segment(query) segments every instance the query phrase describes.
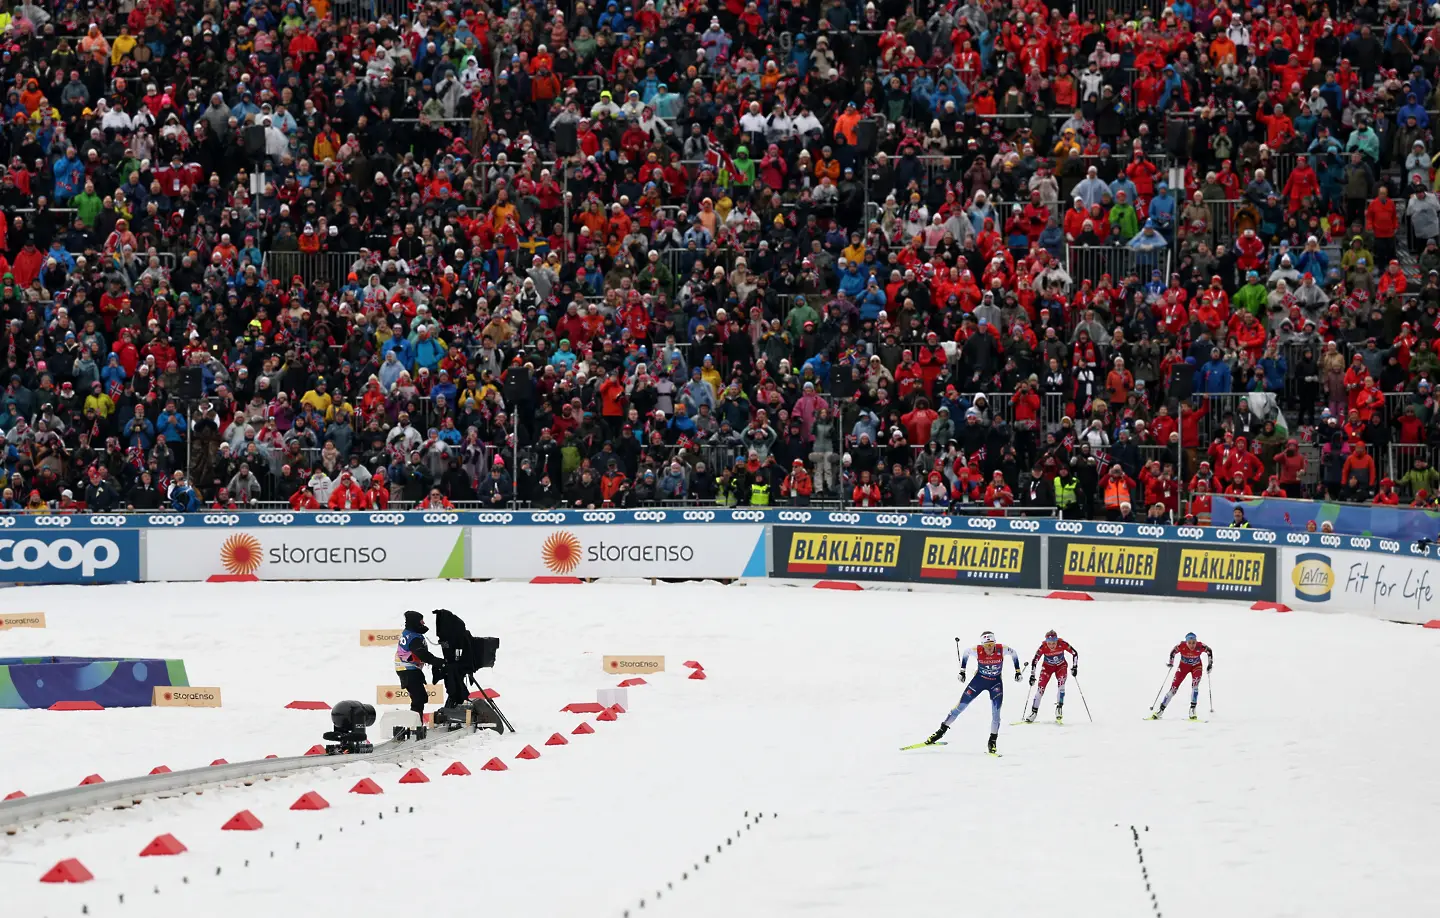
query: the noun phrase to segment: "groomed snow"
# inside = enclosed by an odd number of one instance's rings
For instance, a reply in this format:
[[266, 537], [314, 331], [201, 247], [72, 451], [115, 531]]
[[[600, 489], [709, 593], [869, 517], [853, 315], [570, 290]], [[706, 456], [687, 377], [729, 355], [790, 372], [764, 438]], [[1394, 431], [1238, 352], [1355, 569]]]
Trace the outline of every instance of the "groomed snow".
[[[66, 713], [0, 711], [0, 793], [70, 787], [92, 771], [108, 778], [306, 750], [329, 724], [326, 713], [283, 710], [289, 700], [373, 699], [375, 686], [393, 681], [389, 650], [358, 647], [359, 628], [398, 625], [404, 609], [453, 608], [475, 632], [502, 638], [498, 667], [487, 674], [518, 734], [482, 734], [417, 761], [432, 782], [399, 786], [403, 768], [365, 764], [174, 799], [0, 837], [0, 886], [4, 915], [255, 916], [317, 913], [533, 916], [950, 916], [973, 909], [1010, 916], [1153, 916], [1129, 828], [1137, 825], [1153, 894], [1165, 917], [1426, 915], [1438, 881], [1440, 742], [1427, 727], [1439, 633], [1350, 616], [1256, 613], [1236, 604], [1128, 601], [1072, 603], [976, 593], [845, 593], [770, 585], [550, 586], [437, 583], [163, 585], [5, 590], [7, 609], [47, 612], [49, 629], [0, 631], [0, 656], [53, 653], [182, 656], [194, 684], [223, 687], [225, 707]], [[1072, 680], [1064, 726], [1017, 726], [1023, 685], [1008, 682], [999, 760], [982, 753], [990, 714], [983, 701], [964, 713], [942, 749], [897, 750], [930, 734], [959, 695], [953, 637], [972, 643], [988, 628], [1028, 659], [1051, 626], [1080, 649], [1090, 724]], [[1216, 648], [1215, 715], [1185, 723], [1182, 697], [1162, 723], [1143, 722], [1170, 648], [1189, 629]], [[670, 671], [631, 691], [631, 711], [612, 724], [558, 710], [618, 681], [600, 673], [603, 653], [664, 654]], [[79, 857], [97, 879], [77, 886], [39, 884], [39, 875], [65, 857]], [[137, 852], [164, 831], [191, 849], [180, 857], [139, 859]], [[259, 832], [219, 832], [219, 825], [243, 807], [266, 823]], [[331, 809], [296, 813], [287, 808], [305, 790], [319, 790]], [[381, 797], [345, 793], [367, 774], [386, 789]], [[686, 680], [685, 659], [701, 660], [709, 678]], [[456, 758], [475, 772], [470, 778], [439, 775]], [[495, 754], [511, 765], [503, 774], [479, 770]], [[513, 759], [527, 742], [542, 751], [538, 762]], [[582, 719], [597, 727], [594, 736], [569, 735]], [[562, 748], [542, 745], [556, 731], [572, 741]], [[1053, 715], [1053, 685], [1041, 720]]]

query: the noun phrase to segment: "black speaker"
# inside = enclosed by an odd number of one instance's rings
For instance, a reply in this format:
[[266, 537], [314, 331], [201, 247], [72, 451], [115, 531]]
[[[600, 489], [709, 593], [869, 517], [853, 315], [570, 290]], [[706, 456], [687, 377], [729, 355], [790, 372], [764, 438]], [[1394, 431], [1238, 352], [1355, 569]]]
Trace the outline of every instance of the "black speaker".
[[555, 125], [553, 130], [555, 147], [557, 157], [567, 157], [572, 156], [578, 151], [577, 122], [567, 121]]
[[868, 156], [874, 154], [880, 129], [879, 120], [874, 118], [864, 118], [857, 123], [855, 127], [858, 153]]
[[1195, 366], [1182, 361], [1171, 367], [1168, 396], [1184, 403], [1193, 395], [1194, 387]]
[[199, 400], [203, 394], [203, 373], [200, 367], [186, 367], [181, 374], [181, 380], [178, 392], [178, 397], [185, 400]]

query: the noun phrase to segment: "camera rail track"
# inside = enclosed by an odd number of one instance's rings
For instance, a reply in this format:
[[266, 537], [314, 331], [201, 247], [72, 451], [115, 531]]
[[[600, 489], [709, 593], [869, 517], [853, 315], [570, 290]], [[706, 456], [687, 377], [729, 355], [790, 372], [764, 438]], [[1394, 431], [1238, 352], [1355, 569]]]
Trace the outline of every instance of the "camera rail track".
[[319, 755], [253, 760], [122, 779], [54, 791], [0, 803], [0, 830], [8, 834], [51, 821], [77, 818], [99, 809], [127, 809], [149, 798], [166, 798], [223, 786], [247, 785], [257, 780], [289, 775], [325, 767], [342, 767], [349, 764], [397, 762], [473, 735], [477, 732], [467, 727], [455, 730], [430, 730], [425, 739], [400, 742], [392, 740], [377, 744], [373, 753], [337, 756]]

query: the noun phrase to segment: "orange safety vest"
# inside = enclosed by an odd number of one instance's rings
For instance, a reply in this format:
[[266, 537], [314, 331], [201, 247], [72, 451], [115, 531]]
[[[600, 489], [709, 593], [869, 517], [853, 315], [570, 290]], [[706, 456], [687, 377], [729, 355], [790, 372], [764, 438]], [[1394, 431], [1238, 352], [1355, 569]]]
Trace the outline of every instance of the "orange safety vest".
[[1107, 478], [1104, 490], [1104, 503], [1107, 510], [1119, 510], [1122, 503], [1131, 501], [1130, 489], [1124, 477], [1118, 480]]

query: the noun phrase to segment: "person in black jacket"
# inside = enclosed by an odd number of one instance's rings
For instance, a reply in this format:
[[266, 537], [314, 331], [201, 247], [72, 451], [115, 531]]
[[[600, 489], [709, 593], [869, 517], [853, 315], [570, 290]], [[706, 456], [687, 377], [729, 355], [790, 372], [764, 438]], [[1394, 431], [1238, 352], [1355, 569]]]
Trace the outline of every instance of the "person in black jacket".
[[422, 613], [412, 610], [404, 613], [405, 626], [397, 646], [394, 663], [401, 686], [410, 695], [410, 709], [422, 718], [428, 697], [422, 665], [440, 666], [443, 661], [429, 651], [424, 636], [429, 630]]

